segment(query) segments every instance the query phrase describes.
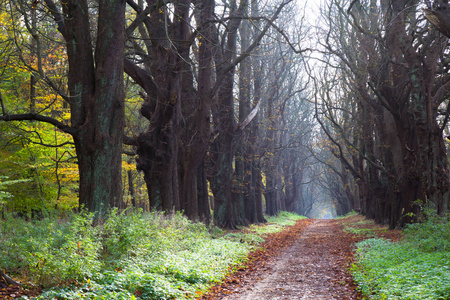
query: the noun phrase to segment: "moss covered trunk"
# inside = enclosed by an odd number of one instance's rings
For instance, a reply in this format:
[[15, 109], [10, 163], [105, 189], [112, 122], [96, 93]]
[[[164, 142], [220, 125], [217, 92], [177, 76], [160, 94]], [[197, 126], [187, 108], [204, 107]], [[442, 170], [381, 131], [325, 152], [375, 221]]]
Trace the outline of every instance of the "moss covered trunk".
[[125, 38], [124, 28], [125, 20], [125, 0], [100, 0], [98, 8], [97, 39], [95, 43], [91, 39], [90, 19], [87, 1], [69, 0], [63, 3], [64, 20], [65, 30], [62, 32], [66, 40], [69, 65], [69, 72], [68, 81], [69, 85], [72, 127], [75, 129], [74, 138], [80, 174], [79, 203], [92, 211], [99, 212], [101, 216], [108, 207], [122, 205], [122, 182], [121, 169], [122, 142], [124, 119], [123, 61]]

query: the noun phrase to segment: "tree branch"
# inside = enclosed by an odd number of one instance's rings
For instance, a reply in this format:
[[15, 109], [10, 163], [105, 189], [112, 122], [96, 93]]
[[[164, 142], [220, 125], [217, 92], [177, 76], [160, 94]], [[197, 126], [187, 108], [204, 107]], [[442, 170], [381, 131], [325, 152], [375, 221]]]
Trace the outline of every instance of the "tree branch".
[[[253, 50], [259, 45], [259, 43], [265, 35], [268, 30], [271, 26], [276, 24], [272, 23], [275, 21], [282, 10], [286, 5], [294, 0], [288, 0], [280, 4], [273, 16], [270, 19], [266, 18], [267, 22], [263, 29], [262, 29], [260, 33], [255, 39], [251, 45], [246, 49], [240, 55], [221, 70], [221, 74], [218, 77], [212, 89], [211, 96], [212, 97], [215, 95], [221, 85], [221, 83], [226, 74], [230, 71], [243, 60], [250, 55]], [[243, 19], [243, 17], [240, 18]]]
[[348, 10], [347, 8], [347, 13], [350, 14], [352, 8], [355, 3], [359, 1], [360, 0], [353, 0], [350, 4]]
[[257, 114], [259, 110], [261, 102], [262, 101], [259, 101], [256, 106], [249, 114], [244, 120], [243, 122], [239, 123], [237, 127], [237, 131], [240, 131], [245, 129], [248, 124], [252, 121]]
[[76, 134], [77, 130], [68, 125], [65, 124], [55, 119], [50, 117], [44, 116], [38, 114], [28, 113], [29, 114], [24, 114], [6, 115], [0, 116], [0, 121], [29, 121], [34, 120], [51, 124], [53, 125], [64, 132], [65, 132], [72, 135], [72, 136]]
[[129, 59], [125, 57], [124, 62], [124, 71], [140, 86], [141, 86], [148, 95], [156, 95], [156, 92], [157, 88], [155, 83], [149, 73], [135, 64]]
[[51, 148], [58, 148], [67, 145], [74, 145], [74, 143], [69, 141], [64, 142], [60, 144], [49, 144], [45, 143], [39, 132], [34, 130], [33, 131], [23, 130], [27, 133], [32, 133], [38, 136], [39, 142], [35, 141], [32, 139], [24, 135], [20, 135], [29, 142], [33, 144], [39, 145]]
[[125, 32], [127, 37], [131, 36], [131, 35], [136, 28], [143, 22], [146, 17], [147, 19], [147, 15], [154, 11], [156, 9], [156, 5], [152, 5], [154, 6], [148, 6], [143, 10], [139, 11], [136, 17], [131, 24], [127, 27]]
[[2, 94], [0, 89], [0, 102], [2, 113], [2, 115], [6, 115], [6, 110], [4, 104]]
[[136, 138], [128, 136], [125, 133], [123, 136], [123, 144], [133, 146], [138, 146], [138, 142]]
[[331, 134], [327, 129], [325, 125], [321, 119], [320, 120], [318, 109], [317, 97], [315, 97], [315, 119], [317, 120], [324, 132], [333, 144], [334, 144], [338, 147], [339, 153], [340, 154], [334, 153], [336, 152], [332, 150], [333, 155], [335, 155], [340, 161], [344, 163], [351, 172], [352, 173], [354, 177], [358, 178], [364, 181], [364, 179], [359, 173], [352, 165], [347, 159], [344, 154], [342, 147], [339, 142], [338, 142], [333, 138]]
[[56, 22], [58, 31], [62, 34], [62, 35], [67, 41], [66, 36], [64, 19], [62, 15], [59, 10], [55, 4], [52, 0], [45, 0], [45, 2], [49, 10], [52, 15], [55, 22]]
[[4, 278], [6, 282], [10, 285], [18, 286], [21, 284], [17, 282], [7, 275], [7, 273], [6, 275], [0, 267], [0, 278]]
[[428, 9], [423, 9], [425, 16], [425, 17], [429, 22], [435, 26], [438, 31], [439, 31], [447, 37], [450, 38], [450, 12], [448, 6], [447, 9], [432, 10]]

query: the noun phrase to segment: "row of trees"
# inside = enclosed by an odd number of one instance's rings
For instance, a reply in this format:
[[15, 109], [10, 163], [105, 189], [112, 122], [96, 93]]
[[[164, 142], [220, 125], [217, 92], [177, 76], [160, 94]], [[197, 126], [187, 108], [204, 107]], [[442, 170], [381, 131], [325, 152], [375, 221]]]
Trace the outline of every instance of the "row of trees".
[[47, 1], [1, 1], [2, 78], [0, 84], [1, 122], [1, 174], [28, 186], [25, 190], [13, 185], [7, 187], [16, 198], [0, 205], [17, 210], [55, 205], [70, 207], [78, 193], [79, 203], [102, 217], [109, 208], [143, 204], [151, 209], [183, 211], [189, 218], [209, 223], [213, 211], [215, 225], [229, 228], [264, 221], [263, 212], [275, 214], [282, 209], [309, 215], [318, 205], [331, 199], [337, 214], [344, 214], [353, 209], [392, 227], [416, 220], [419, 208], [417, 200], [433, 205], [439, 214], [448, 210], [448, 190], [447, 141], [449, 112], [448, 97], [448, 46], [447, 3], [412, 0], [329, 1], [322, 9], [314, 64], [306, 60], [303, 40], [309, 35], [291, 0], [278, 3], [198, 0], [158, 1], [129, 0]]
[[[221, 6], [210, 0], [148, 1], [139, 0], [47, 1], [2, 1], [3, 30], [2, 37], [6, 49], [2, 56], [4, 74], [11, 73], [8, 77], [2, 77], [1, 119], [4, 161], [13, 161], [20, 150], [36, 144], [50, 146], [55, 155], [46, 163], [55, 176], [47, 181], [57, 181], [58, 194], [78, 192], [80, 205], [98, 213], [100, 219], [110, 207], [124, 207], [129, 204], [123, 199], [124, 177], [128, 174], [127, 193], [134, 199], [135, 176], [130, 167], [134, 165], [143, 175], [148, 195], [148, 206], [152, 209], [184, 211], [191, 219], [210, 222], [212, 207], [215, 225], [231, 228], [256, 222], [264, 222], [263, 210], [274, 215], [281, 209], [295, 211], [302, 206], [301, 182], [310, 160], [308, 145], [313, 135], [312, 104], [304, 100], [305, 81], [301, 80], [301, 48], [288, 37], [301, 35], [284, 24], [298, 24], [297, 30], [303, 27], [293, 15], [286, 12], [294, 9], [292, 1], [287, 0], [275, 5], [256, 1], [226, 1]], [[69, 177], [68, 170], [76, 161], [80, 178]], [[41, 194], [37, 198], [45, 202], [48, 185], [40, 185]], [[33, 165], [38, 176], [12, 176], [32, 179], [43, 178]], [[56, 128], [50, 138], [48, 123]], [[141, 98], [139, 109], [136, 105], [137, 94]], [[23, 87], [20, 93], [14, 90], [18, 85]], [[9, 207], [19, 209], [12, 200]], [[209, 191], [214, 195], [214, 201], [210, 202]], [[125, 175], [121, 173], [125, 165], [128, 171]], [[78, 181], [78, 188], [72, 186]]]
[[398, 0], [336, 1], [328, 1], [323, 11], [323, 20], [326, 30], [321, 31], [322, 67], [317, 74], [312, 74], [316, 81], [316, 110], [317, 118], [330, 142], [331, 156], [322, 158], [334, 172], [340, 183], [331, 188], [341, 206], [356, 209], [381, 223], [388, 223], [392, 227], [401, 226], [407, 222], [416, 221], [422, 203], [432, 205], [440, 215], [447, 211], [449, 200], [449, 179], [447, 150], [448, 144], [445, 139], [448, 134], [449, 106], [448, 38], [430, 26], [421, 9], [425, 9], [429, 19], [445, 34], [445, 25], [439, 19], [449, 8], [447, 3], [437, 1], [433, 3], [414, 0]]

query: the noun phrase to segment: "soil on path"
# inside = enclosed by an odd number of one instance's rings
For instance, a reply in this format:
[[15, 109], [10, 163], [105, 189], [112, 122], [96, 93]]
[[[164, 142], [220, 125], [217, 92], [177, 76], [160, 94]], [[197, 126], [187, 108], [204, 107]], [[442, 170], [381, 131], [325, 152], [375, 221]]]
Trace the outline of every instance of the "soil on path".
[[362, 299], [356, 290], [355, 285], [348, 271], [352, 258], [352, 245], [358, 238], [353, 235], [343, 232], [342, 227], [336, 220], [314, 220], [308, 227], [297, 235], [292, 244], [278, 254], [271, 257], [269, 261], [246, 272], [237, 278], [227, 281], [211, 295], [205, 297], [205, 299], [245, 300], [284, 299], [312, 299], [317, 300], [324, 299], [328, 300], [337, 299]]

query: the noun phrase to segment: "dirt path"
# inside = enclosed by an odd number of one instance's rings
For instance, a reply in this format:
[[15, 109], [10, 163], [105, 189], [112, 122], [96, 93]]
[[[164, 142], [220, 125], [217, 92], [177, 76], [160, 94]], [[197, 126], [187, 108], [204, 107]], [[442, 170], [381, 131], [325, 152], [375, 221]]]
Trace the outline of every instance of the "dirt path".
[[312, 299], [317, 300], [324, 299], [328, 300], [337, 299], [358, 299], [353, 282], [347, 270], [351, 254], [351, 246], [355, 238], [343, 232], [341, 226], [334, 220], [316, 220], [310, 225], [296, 239], [294, 243], [272, 259], [261, 269], [254, 274], [241, 279], [246, 283], [238, 285], [234, 288], [226, 287], [228, 295], [222, 295], [213, 299], [240, 300], [287, 299]]

